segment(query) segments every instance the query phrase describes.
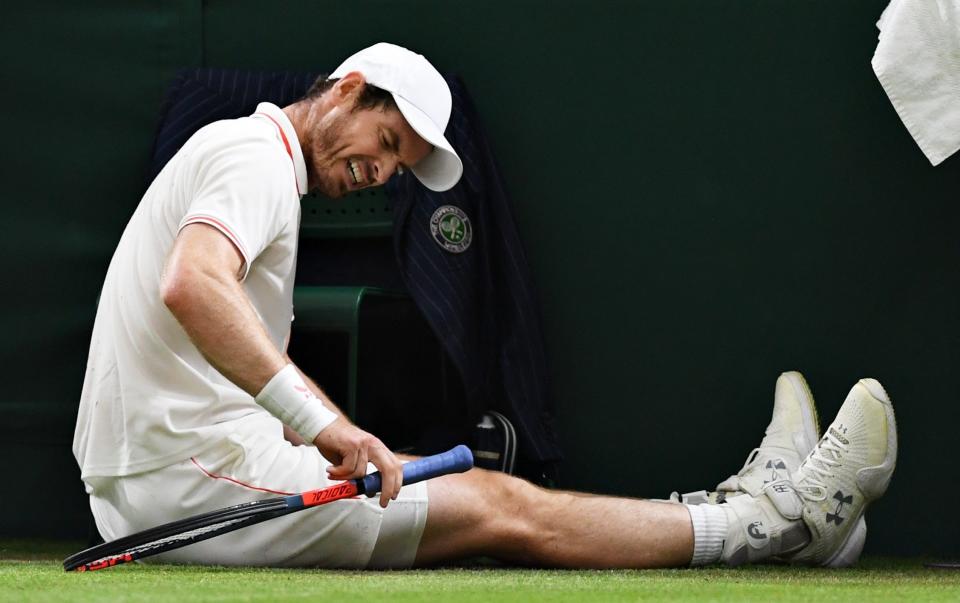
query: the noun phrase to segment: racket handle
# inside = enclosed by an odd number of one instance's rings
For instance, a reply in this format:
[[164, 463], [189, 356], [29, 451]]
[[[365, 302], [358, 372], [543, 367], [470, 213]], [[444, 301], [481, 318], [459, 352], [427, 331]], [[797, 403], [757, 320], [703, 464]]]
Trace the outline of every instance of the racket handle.
[[[403, 485], [411, 484], [445, 474], [465, 472], [473, 467], [473, 455], [468, 447], [461, 444], [446, 452], [418, 459], [404, 464], [403, 469]], [[382, 484], [381, 475], [379, 471], [358, 480], [358, 491], [370, 497], [381, 491]]]

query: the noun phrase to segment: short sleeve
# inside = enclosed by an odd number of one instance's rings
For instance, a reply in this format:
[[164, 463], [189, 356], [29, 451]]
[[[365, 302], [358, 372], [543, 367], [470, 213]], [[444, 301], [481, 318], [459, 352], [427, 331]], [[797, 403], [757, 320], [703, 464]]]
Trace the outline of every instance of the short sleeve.
[[199, 146], [192, 157], [197, 169], [190, 203], [177, 231], [190, 224], [203, 223], [216, 228], [230, 240], [242, 255], [244, 263], [243, 280], [247, 276], [251, 264], [281, 232], [290, 218], [289, 204], [292, 200], [290, 188], [293, 184], [290, 160], [268, 139], [226, 140]]

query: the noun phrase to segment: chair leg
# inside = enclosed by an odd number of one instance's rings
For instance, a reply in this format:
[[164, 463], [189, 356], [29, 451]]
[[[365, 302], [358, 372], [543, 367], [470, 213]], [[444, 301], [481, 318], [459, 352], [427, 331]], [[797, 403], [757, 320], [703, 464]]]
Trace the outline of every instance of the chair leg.
[[349, 334], [348, 341], [348, 388], [346, 406], [346, 411], [349, 418], [354, 422], [358, 421], [357, 396], [358, 366], [359, 362], [358, 347], [359, 339], [355, 330]]

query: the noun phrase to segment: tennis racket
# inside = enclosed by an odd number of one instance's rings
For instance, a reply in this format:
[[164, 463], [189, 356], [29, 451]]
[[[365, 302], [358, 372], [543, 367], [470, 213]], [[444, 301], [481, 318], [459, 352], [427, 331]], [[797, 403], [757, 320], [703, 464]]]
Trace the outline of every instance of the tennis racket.
[[[165, 524], [87, 549], [71, 556], [62, 563], [65, 571], [87, 571], [103, 569], [179, 548], [245, 527], [308, 508], [359, 495], [371, 497], [380, 492], [382, 484], [380, 472], [376, 472], [359, 479], [350, 480], [324, 488], [286, 496], [275, 497], [228, 507]], [[403, 464], [403, 484], [410, 484], [446, 474], [468, 471], [474, 464], [471, 450], [462, 444], [446, 452]]]

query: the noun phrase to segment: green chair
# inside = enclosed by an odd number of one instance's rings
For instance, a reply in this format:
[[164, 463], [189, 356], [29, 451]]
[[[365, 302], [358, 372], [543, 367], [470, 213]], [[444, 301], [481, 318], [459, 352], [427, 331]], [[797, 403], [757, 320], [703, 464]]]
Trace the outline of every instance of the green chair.
[[371, 296], [383, 299], [407, 299], [406, 294], [368, 286], [297, 286], [294, 292], [295, 325], [297, 329], [306, 329], [312, 331], [341, 333], [347, 336], [347, 385], [346, 402], [343, 409], [353, 421], [358, 419], [357, 388], [359, 368], [360, 322], [361, 308], [367, 298]]
[[[381, 287], [348, 282], [348, 284], [298, 285], [294, 291], [294, 330], [312, 334], [335, 333], [346, 337], [346, 397], [344, 401], [336, 400], [351, 419], [358, 420], [357, 389], [359, 366], [360, 328], [361, 308], [373, 298], [384, 301], [409, 300], [406, 294]], [[382, 249], [389, 249], [392, 235], [392, 209], [384, 192], [380, 190], [367, 190], [354, 193], [335, 201], [316, 194], [309, 194], [302, 199], [300, 241], [301, 251], [314, 243], [322, 243], [328, 247], [356, 244], [362, 240], [376, 242]], [[354, 280], [344, 276], [345, 282]], [[316, 261], [326, 261], [322, 256]], [[388, 261], [394, 261], [391, 253]], [[295, 344], [298, 336], [292, 338]]]
[[392, 208], [386, 195], [382, 189], [370, 189], [355, 192], [335, 201], [314, 193], [310, 193], [303, 197], [301, 203], [301, 226], [300, 230], [302, 239], [327, 239], [390, 238], [392, 234]]

